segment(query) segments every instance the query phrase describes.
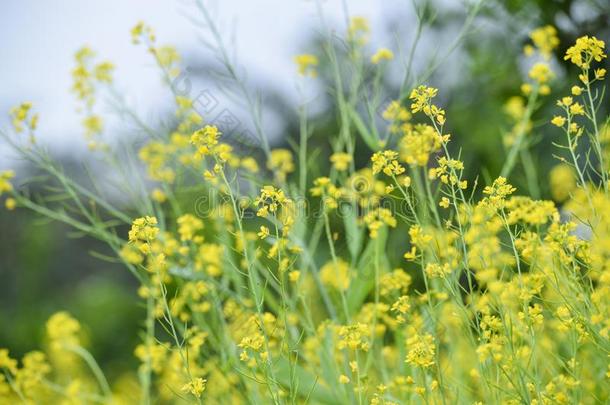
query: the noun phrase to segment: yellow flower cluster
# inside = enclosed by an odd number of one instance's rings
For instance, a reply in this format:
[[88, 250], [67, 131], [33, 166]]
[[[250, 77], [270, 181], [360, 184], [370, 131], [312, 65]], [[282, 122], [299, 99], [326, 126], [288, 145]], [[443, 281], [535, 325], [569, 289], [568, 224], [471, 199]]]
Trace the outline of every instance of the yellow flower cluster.
[[353, 351], [360, 350], [365, 352], [369, 350], [370, 345], [367, 338], [370, 336], [370, 331], [369, 326], [358, 322], [357, 324], [338, 327], [338, 333], [339, 341], [337, 347], [339, 350], [348, 349]]
[[[123, 377], [108, 381], [86, 347], [88, 329], [64, 310], [49, 317], [43, 351], [33, 351], [16, 360], [0, 347], [0, 403], [199, 403], [222, 404], [270, 403], [471, 404], [604, 404], [609, 398], [607, 345], [610, 334], [610, 197], [608, 185], [610, 126], [598, 122], [603, 91], [590, 87], [605, 74], [591, 65], [605, 58], [603, 42], [591, 37], [581, 37], [565, 56], [582, 69], [579, 84], [557, 102], [563, 112], [551, 121], [565, 130], [569, 144], [559, 150], [565, 154], [539, 185], [526, 163], [530, 145], [522, 136], [535, 136], [533, 113], [551, 80], [550, 60], [559, 43], [556, 29], [548, 25], [532, 31], [530, 53], [542, 57], [529, 72], [530, 97], [509, 97], [504, 109], [512, 127], [506, 160], [523, 158], [524, 188], [554, 201], [515, 194], [519, 174], [503, 167], [503, 175], [488, 183], [479, 177], [468, 194], [464, 163], [444, 132], [445, 112], [433, 103], [438, 90], [424, 85], [411, 90], [409, 100], [392, 101], [382, 114], [389, 127], [380, 135], [375, 121], [360, 117], [362, 107], [371, 100], [358, 98], [368, 91], [356, 74], [339, 98], [340, 134], [318, 149], [307, 143], [288, 142], [292, 148], [260, 149], [241, 157], [222, 137], [218, 127], [205, 123], [188, 96], [175, 95], [175, 126], [138, 151], [151, 179], [160, 183], [138, 196], [137, 211], [151, 214], [133, 220], [129, 232], [114, 224], [131, 217], [89, 190], [84, 193], [96, 210], [89, 213], [86, 206], [51, 214], [107, 242], [139, 282], [138, 295], [146, 308], [140, 342], [133, 353], [140, 367]], [[345, 52], [333, 53], [327, 62], [332, 65], [343, 58], [370, 69], [362, 55], [369, 33], [368, 21], [358, 17], [349, 22]], [[167, 80], [177, 72], [178, 54], [170, 47], [157, 47], [153, 30], [140, 22], [132, 31], [134, 43], [145, 42]], [[91, 50], [80, 50], [77, 92], [85, 104], [95, 90], [87, 86], [110, 80], [111, 65], [91, 69]], [[1, 172], [0, 189], [41, 214], [51, 210], [12, 189], [13, 172]], [[36, 127], [27, 102], [10, 113], [16, 130]], [[301, 74], [314, 75], [319, 61], [312, 54], [295, 59]], [[99, 133], [103, 123], [87, 109], [87, 127]], [[391, 51], [381, 48], [371, 59], [373, 65], [392, 58]], [[368, 164], [355, 153], [370, 147]], [[189, 204], [190, 196], [209, 195]], [[202, 171], [207, 181], [191, 176]], [[384, 69], [373, 70], [378, 79]]]
[[278, 181], [283, 182], [286, 180], [287, 175], [293, 172], [295, 168], [293, 160], [292, 154], [288, 149], [275, 149], [271, 151], [267, 166], [269, 170], [273, 171]]
[[[549, 64], [553, 51], [558, 47], [560, 42], [555, 27], [549, 25], [537, 28], [532, 31], [529, 36], [534, 45], [525, 45], [524, 52], [526, 56], [532, 56], [537, 53], [540, 57], [541, 61], [534, 63], [530, 69], [528, 74], [529, 78], [533, 80], [537, 93], [541, 95], [549, 95], [551, 90], [548, 83], [554, 78], [554, 74]], [[530, 95], [534, 89], [530, 83], [524, 83], [521, 88], [522, 92], [526, 95]]]
[[85, 46], [78, 50], [75, 55], [76, 66], [72, 72], [72, 92], [75, 93], [77, 100], [83, 104], [84, 117], [82, 123], [89, 148], [93, 150], [98, 148], [101, 144], [95, 138], [103, 132], [103, 121], [102, 117], [95, 113], [93, 109], [96, 99], [97, 86], [100, 84], [108, 84], [112, 82], [112, 74], [114, 69], [114, 65], [108, 61], [104, 61], [97, 64], [93, 64], [95, 53], [90, 48]]
[[269, 213], [276, 214], [280, 209], [288, 200], [283, 190], [274, 188], [273, 186], [265, 186], [260, 190], [260, 194], [255, 201], [255, 204], [259, 207], [257, 212], [257, 216], [263, 217], [267, 217]]
[[180, 73], [178, 65], [181, 59], [180, 55], [173, 46], [156, 46], [156, 36], [153, 29], [143, 22], [138, 22], [131, 30], [132, 44], [139, 44], [143, 42], [147, 47], [149, 52], [154, 56], [156, 62], [168, 79], [172, 79], [178, 77]]
[[80, 346], [80, 341], [77, 335], [81, 328], [80, 323], [66, 312], [58, 312], [51, 316], [47, 322], [46, 329], [47, 327], [47, 335], [51, 342], [52, 347], [57, 348], [64, 346]]
[[[544, 63], [536, 63], [530, 70], [528, 74], [531, 79], [532, 79], [540, 85], [542, 85], [550, 81], [554, 76], [554, 75], [550, 68], [548, 64]], [[548, 94], [548, 91], [541, 90], [541, 94]]]
[[386, 48], [380, 48], [371, 58], [371, 62], [376, 65], [380, 63], [381, 61], [386, 60], [391, 60], [395, 57], [392, 51]]
[[369, 21], [364, 17], [360, 16], [356, 16], [351, 18], [349, 24], [347, 37], [349, 41], [353, 41], [357, 45], [365, 45], [368, 41], [368, 37], [370, 32]]
[[180, 236], [180, 241], [188, 241], [193, 240], [197, 232], [204, 228], [203, 222], [201, 219], [197, 218], [191, 214], [186, 214], [181, 216], [177, 220], [178, 228], [178, 232]]
[[380, 207], [374, 209], [367, 213], [364, 217], [364, 221], [367, 226], [369, 230], [369, 235], [372, 239], [376, 239], [378, 237], [379, 231], [384, 225], [386, 225], [392, 228], [395, 228], [397, 224], [397, 220], [389, 209]]
[[32, 132], [35, 130], [38, 124], [39, 115], [37, 113], [30, 115], [30, 112], [32, 108], [32, 103], [28, 102], [24, 102], [18, 106], [14, 107], [10, 110], [10, 114], [12, 121], [13, 128], [17, 133], [21, 133], [26, 127]]
[[486, 186], [483, 191], [484, 194], [489, 195], [482, 202], [483, 204], [498, 209], [504, 208], [506, 197], [512, 194], [517, 189], [508, 183], [506, 178], [502, 177], [497, 177], [491, 186]]
[[316, 67], [317, 67], [319, 63], [318, 59], [315, 55], [307, 54], [302, 54], [295, 57], [294, 61], [297, 65], [298, 69], [298, 73], [302, 76], [316, 77], [317, 75]]
[[401, 105], [400, 101], [392, 100], [383, 112], [382, 115], [385, 120], [391, 121], [391, 124], [389, 128], [390, 133], [406, 132], [411, 128], [411, 124], [409, 122], [412, 116], [408, 109]]
[[134, 243], [139, 242], [149, 242], [154, 240], [157, 236], [159, 232], [159, 229], [157, 225], [157, 218], [148, 216], [135, 219], [132, 224], [131, 230], [129, 232], [129, 241]]
[[575, 44], [568, 49], [564, 58], [564, 60], [570, 60], [570, 62], [581, 68], [586, 69], [590, 68], [590, 64], [594, 61], [599, 62], [604, 58], [606, 58], [606, 54], [604, 52], [605, 45], [604, 41], [599, 40], [595, 37], [584, 36], [577, 39]]
[[407, 363], [420, 367], [425, 368], [432, 366], [435, 362], [435, 346], [434, 337], [429, 334], [421, 335], [417, 334], [408, 338], [406, 344], [408, 350], [406, 360]]
[[424, 167], [428, 164], [430, 156], [439, 151], [443, 143], [447, 141], [447, 137], [442, 137], [432, 126], [425, 124], [417, 124], [407, 131], [399, 142], [400, 159], [410, 165], [420, 166]]
[[399, 156], [398, 152], [391, 150], [384, 150], [386, 151], [377, 152], [371, 157], [373, 174], [378, 174], [376, 173], [382, 172], [388, 176], [398, 176], [405, 172], [405, 169], [397, 160]]
[[216, 126], [207, 125], [201, 129], [194, 132], [191, 137], [190, 141], [196, 148], [198, 153], [203, 156], [208, 155], [212, 153], [219, 142], [219, 138], [221, 135], [221, 133]]
[[187, 392], [191, 394], [197, 398], [201, 398], [202, 393], [205, 391], [207, 380], [202, 378], [197, 378], [189, 382], [183, 386], [182, 391]]
[[571, 193], [576, 189], [576, 177], [573, 169], [567, 164], [565, 163], [554, 166], [549, 175], [549, 181], [552, 195], [554, 200], [558, 202], [562, 202], [569, 198]]
[[[549, 59], [551, 56], [553, 51], [558, 47], [560, 42], [558, 37], [556, 28], [550, 25], [548, 25], [534, 29], [529, 35], [535, 47], [545, 59]], [[534, 52], [534, 49], [528, 44], [525, 49], [525, 54], [529, 56]]]
[[460, 178], [459, 174], [464, 168], [463, 162], [450, 158], [442, 157], [438, 159], [438, 167], [429, 169], [429, 179], [439, 179], [443, 184], [456, 185], [461, 189], [467, 189], [467, 181]]
[[335, 261], [331, 261], [325, 264], [320, 270], [320, 278], [322, 283], [339, 291], [343, 291], [347, 290], [350, 284], [350, 273], [349, 264], [340, 258], [339, 258]]
[[344, 171], [348, 170], [349, 166], [353, 159], [351, 155], [347, 153], [338, 152], [331, 155], [330, 157], [330, 161], [335, 169], [338, 171]]
[[1, 172], [0, 173], [0, 196], [5, 193], [10, 192], [13, 190], [13, 186], [10, 181], [15, 175], [14, 171], [10, 170], [6, 170]]
[[421, 111], [442, 126], [445, 122], [445, 111], [430, 102], [438, 94], [438, 89], [421, 85], [410, 93], [409, 97], [412, 101], [411, 110], [414, 113]]
[[418, 247], [420, 251], [426, 248], [428, 244], [432, 239], [432, 236], [428, 234], [422, 229], [420, 225], [414, 225], [410, 227], [408, 234], [409, 233], [411, 245], [411, 250], [404, 255], [405, 259], [410, 260], [415, 260], [417, 256]]
[[310, 191], [312, 195], [318, 197], [322, 196], [325, 208], [332, 209], [336, 209], [338, 206], [338, 201], [341, 197], [343, 193], [343, 190], [335, 186], [328, 177], [321, 177], [314, 180], [314, 187], [312, 187]]

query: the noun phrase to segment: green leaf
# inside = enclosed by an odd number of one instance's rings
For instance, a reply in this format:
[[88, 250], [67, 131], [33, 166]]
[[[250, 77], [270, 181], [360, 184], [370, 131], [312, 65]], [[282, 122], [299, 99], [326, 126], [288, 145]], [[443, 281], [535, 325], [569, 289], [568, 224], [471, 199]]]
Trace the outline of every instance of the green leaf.
[[375, 151], [379, 150], [379, 144], [378, 139], [375, 138], [368, 129], [366, 125], [356, 111], [351, 106], [347, 106], [349, 115], [360, 135], [364, 141], [371, 150]]
[[327, 388], [321, 385], [316, 377], [298, 364], [292, 364], [285, 358], [279, 358], [275, 364], [276, 371], [275, 373], [277, 381], [286, 388], [290, 388], [291, 383], [291, 379], [298, 382], [297, 386], [293, 387], [299, 396], [303, 398], [309, 397], [309, 399], [316, 403], [333, 404], [337, 402], [334, 394]]
[[383, 269], [389, 268], [389, 262], [385, 254], [381, 249], [386, 245], [386, 241], [388, 236], [387, 227], [382, 227], [379, 231], [378, 235], [376, 239], [370, 239], [356, 267], [356, 277], [351, 280], [347, 298], [348, 302], [348, 307], [350, 314], [354, 314], [360, 309], [366, 298], [371, 292], [375, 286], [375, 254], [376, 244], [379, 244], [379, 266], [380, 276], [383, 272]]
[[343, 219], [346, 235], [347, 244], [352, 260], [355, 261], [360, 253], [364, 237], [364, 229], [358, 226], [357, 219], [357, 207], [353, 204], [344, 204], [340, 206], [340, 213]]

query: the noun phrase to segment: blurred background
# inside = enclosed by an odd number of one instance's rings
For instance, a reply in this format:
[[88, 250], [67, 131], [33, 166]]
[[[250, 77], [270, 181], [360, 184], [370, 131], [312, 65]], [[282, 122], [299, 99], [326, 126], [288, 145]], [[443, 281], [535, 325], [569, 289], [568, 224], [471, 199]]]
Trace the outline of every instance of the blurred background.
[[[322, 54], [321, 39], [326, 26], [341, 36], [346, 31], [345, 6], [351, 16], [366, 16], [371, 26], [370, 54], [380, 47], [392, 48], [396, 55], [409, 49], [415, 37], [417, 22], [413, 6], [421, 10], [426, 21], [414, 59], [416, 76], [438, 62], [427, 83], [440, 89], [439, 102], [447, 111], [448, 129], [461, 149], [470, 181], [478, 175], [497, 177], [505, 154], [501, 137], [512, 127], [504, 108], [508, 98], [517, 95], [529, 68], [521, 54], [531, 29], [550, 23], [558, 28], [561, 44], [552, 65], [557, 75], [552, 94], [544, 99], [537, 117], [552, 117], [556, 97], [566, 94], [573, 83], [574, 72], [559, 58], [578, 36], [589, 34], [610, 42], [610, 6], [607, 0], [523, 0], [483, 1], [481, 9], [461, 37], [473, 0], [387, 0], [375, 2], [364, 0], [269, 0], [251, 1], [225, 0], [208, 3], [249, 88], [263, 97], [264, 124], [273, 146], [285, 145], [298, 134], [299, 121], [296, 112], [304, 96], [299, 90], [293, 56], [302, 53]], [[173, 44], [182, 56], [183, 79], [188, 80], [188, 96], [213, 99], [215, 107], [205, 119], [212, 122], [228, 112], [245, 131], [252, 129], [245, 106], [228, 97], [213, 78], [218, 63], [201, 42], [203, 32], [191, 1], [136, 0], [127, 2], [116, 0], [97, 1], [59, 0], [46, 2], [9, 0], [0, 2], [0, 130], [9, 129], [8, 110], [21, 102], [29, 100], [40, 115], [38, 138], [73, 176], [81, 176], [83, 163], [96, 164], [83, 136], [75, 100], [70, 91], [75, 50], [88, 44], [102, 60], [111, 60], [115, 66], [115, 86], [124, 95], [124, 99], [151, 128], [162, 127], [173, 115], [173, 99], [148, 52], [132, 44], [129, 31], [140, 19], [155, 28], [159, 44]], [[10, 212], [0, 209], [0, 347], [9, 347], [16, 357], [40, 345], [45, 319], [56, 310], [69, 310], [86, 326], [93, 354], [108, 371], [136, 363], [131, 353], [137, 342], [143, 308], [132, 305], [136, 298], [136, 282], [123, 267], [100, 259], [96, 256], [109, 253], [105, 246], [63, 225], [44, 220], [23, 208]], [[314, 130], [313, 147], [333, 131], [333, 107], [323, 89], [329, 80], [322, 65], [319, 79], [308, 81], [305, 98], [317, 100], [309, 107]], [[538, 141], [531, 152], [541, 175], [542, 197], [549, 197], [544, 185], [546, 173], [555, 163], [550, 145], [556, 133], [545, 121], [533, 122]], [[102, 103], [101, 112], [108, 120], [103, 134], [109, 142], [140, 137], [139, 129], [126, 126], [115, 109]], [[0, 140], [0, 170], [13, 169], [19, 173], [35, 173]], [[394, 60], [383, 79], [386, 97], [396, 99], [401, 80], [399, 60]], [[514, 184], [526, 187], [519, 169], [515, 169]], [[363, 163], [370, 157], [365, 155], [356, 158]], [[607, 106], [602, 106], [602, 116], [607, 116]]]

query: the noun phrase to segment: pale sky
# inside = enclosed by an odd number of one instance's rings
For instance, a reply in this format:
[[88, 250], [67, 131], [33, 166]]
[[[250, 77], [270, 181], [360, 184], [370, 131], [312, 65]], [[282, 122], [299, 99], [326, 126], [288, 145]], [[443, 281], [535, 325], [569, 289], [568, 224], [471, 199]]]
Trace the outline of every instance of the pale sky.
[[[170, 93], [162, 86], [158, 70], [143, 47], [132, 45], [129, 31], [140, 19], [155, 28], [159, 44], [174, 44], [180, 52], [191, 55], [204, 51], [198, 39], [201, 32], [188, 18], [198, 14], [191, 0], [173, 1], [149, 0], [109, 0], [99, 1], [65, 0], [36, 1], [32, 0], [3, 0], [0, 5], [0, 128], [6, 129], [9, 124], [7, 113], [11, 107], [23, 101], [31, 101], [40, 115], [39, 138], [53, 147], [71, 151], [84, 150], [79, 116], [75, 114], [76, 102], [69, 90], [71, 83], [70, 71], [74, 65], [73, 54], [80, 46], [87, 44], [96, 51], [100, 58], [112, 61], [116, 65], [115, 78], [116, 86], [125, 95], [128, 102], [144, 119], [160, 117], [171, 101]], [[315, 0], [225, 0], [212, 2], [203, 0], [210, 4], [228, 40], [234, 32], [238, 62], [245, 70], [269, 79], [291, 99], [297, 101], [294, 55], [312, 50], [304, 49], [309, 37], [320, 29]], [[388, 18], [405, 15], [405, 32], [413, 23], [411, 2], [404, 0], [348, 0], [350, 15], [363, 15], [369, 19], [373, 31], [371, 48], [378, 46], [392, 46], [393, 39], [383, 29]], [[340, 32], [345, 30], [341, 0], [319, 0], [330, 24]], [[0, 152], [0, 161], [5, 159], [6, 150]], [[444, 2], [460, 6], [460, 0]], [[107, 132], [118, 132], [111, 125]]]

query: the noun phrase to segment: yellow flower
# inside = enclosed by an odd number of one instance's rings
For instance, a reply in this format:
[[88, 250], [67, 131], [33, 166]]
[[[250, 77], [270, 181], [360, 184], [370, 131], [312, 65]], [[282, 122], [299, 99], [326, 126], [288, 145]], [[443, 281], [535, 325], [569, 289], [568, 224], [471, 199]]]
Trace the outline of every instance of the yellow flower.
[[17, 370], [17, 361], [9, 357], [9, 351], [6, 349], [0, 349], [0, 369], [4, 369], [8, 370], [11, 374], [16, 374]]
[[312, 187], [310, 191], [313, 196], [324, 196], [323, 201], [325, 208], [331, 209], [336, 209], [338, 206], [338, 199], [342, 197], [343, 191], [339, 188], [332, 184], [330, 178], [326, 177], [320, 177], [314, 180], [314, 187]]
[[500, 176], [495, 180], [491, 186], [486, 186], [483, 191], [483, 193], [489, 196], [480, 202], [481, 205], [490, 206], [496, 208], [500, 208], [504, 206], [505, 198], [514, 192], [517, 189], [511, 185], [507, 182], [506, 178]]
[[434, 337], [429, 334], [422, 335], [416, 334], [407, 339], [407, 347], [408, 351], [406, 359], [406, 362], [415, 366], [426, 368], [431, 366], [434, 364], [435, 352], [435, 348]]
[[550, 25], [545, 25], [547, 26], [537, 28], [530, 33], [530, 37], [534, 45], [538, 49], [545, 59], [549, 59], [551, 55], [553, 50], [559, 46], [559, 39], [557, 36], [557, 31], [554, 27]]
[[106, 61], [102, 62], [95, 66], [94, 71], [94, 76], [99, 82], [110, 83], [112, 82], [112, 73], [114, 69], [114, 65], [110, 62]]
[[540, 62], [533, 65], [528, 74], [530, 78], [541, 84], [548, 82], [554, 75], [547, 63]]
[[401, 105], [400, 101], [394, 100], [388, 104], [387, 108], [383, 111], [382, 116], [384, 119], [389, 121], [404, 122], [411, 120], [411, 114], [406, 108]]
[[377, 64], [381, 62], [383, 60], [391, 60], [395, 57], [392, 51], [386, 48], [381, 48], [371, 57], [371, 61], [373, 64]]
[[607, 56], [603, 53], [605, 45], [604, 41], [599, 40], [595, 37], [584, 36], [577, 39], [575, 44], [568, 49], [564, 57], [564, 60], [569, 60], [575, 65], [584, 69], [588, 69], [592, 61], [600, 62], [600, 61]]
[[291, 282], [295, 283], [299, 280], [300, 276], [300, 272], [301, 271], [295, 270], [288, 273], [288, 277]]
[[405, 168], [400, 165], [397, 160], [398, 156], [398, 152], [390, 150], [383, 151], [377, 152], [371, 157], [372, 164], [373, 174], [376, 174], [382, 171], [389, 176], [397, 176], [405, 172]]
[[158, 202], [161, 203], [165, 202], [167, 200], [167, 196], [166, 195], [161, 189], [157, 188], [156, 188], [152, 191], [151, 196], [153, 200]]
[[408, 260], [415, 260], [417, 256], [417, 249], [421, 250], [427, 247], [428, 243], [432, 240], [432, 236], [428, 233], [423, 230], [420, 225], [414, 225], [410, 227], [408, 234], [409, 233], [411, 245], [412, 247], [410, 251], [404, 254], [404, 258]]
[[51, 368], [44, 353], [39, 351], [33, 351], [24, 355], [22, 359], [22, 368], [18, 370], [15, 377], [16, 383], [19, 389], [28, 396], [32, 395], [33, 391], [37, 391], [41, 387], [43, 379], [51, 372]]
[[397, 318], [398, 323], [404, 323], [405, 321], [404, 315], [412, 308], [409, 302], [409, 296], [404, 295], [399, 297], [397, 301], [392, 304], [391, 310], [398, 313]]
[[337, 345], [338, 349], [342, 350], [344, 349], [368, 351], [370, 345], [367, 338], [371, 335], [371, 330], [369, 326], [363, 323], [359, 322], [352, 325], [342, 326], [338, 328], [339, 341]]
[[511, 96], [506, 102], [503, 107], [504, 112], [509, 116], [515, 121], [520, 120], [524, 115], [526, 111], [525, 100], [522, 96]]
[[342, 384], [348, 384], [350, 382], [350, 378], [343, 374], [341, 374], [339, 378], [339, 382]]
[[440, 203], [439, 201], [439, 206], [443, 208], [448, 208], [450, 204], [450, 200], [446, 197], [442, 197]]
[[285, 181], [288, 174], [293, 172], [295, 168], [293, 160], [292, 153], [287, 149], [283, 149], [275, 149], [271, 151], [269, 159], [267, 163], [267, 168], [273, 171], [280, 182]]
[[411, 105], [411, 109], [413, 113], [421, 111], [428, 106], [431, 99], [437, 95], [438, 89], [422, 85], [417, 88], [412, 90], [409, 97], [413, 102]]
[[571, 105], [570, 104], [569, 110], [572, 115], [584, 115], [585, 113], [584, 106], [577, 102]]
[[103, 122], [101, 117], [96, 115], [90, 115], [83, 119], [82, 123], [85, 130], [85, 136], [89, 138], [93, 136], [101, 133], [103, 129]]
[[155, 217], [148, 216], [144, 217], [138, 218], [133, 221], [131, 229], [129, 232], [129, 242], [148, 242], [153, 240], [157, 237], [159, 230], [157, 224], [157, 220]]
[[335, 261], [337, 262], [330, 261], [323, 266], [320, 271], [320, 278], [323, 284], [338, 290], [347, 290], [350, 283], [350, 271], [348, 263], [339, 258]]
[[560, 100], [558, 100], [557, 104], [560, 106], [565, 107], [569, 107], [573, 102], [573, 98], [568, 96], [567, 96], [565, 97], [564, 97]]
[[364, 220], [369, 230], [369, 236], [373, 239], [377, 239], [379, 230], [384, 225], [394, 228], [397, 224], [396, 220], [389, 209], [385, 208], [378, 207], [369, 212], [364, 216]]
[[194, 132], [191, 137], [190, 142], [196, 147], [199, 154], [202, 155], [209, 155], [214, 147], [218, 144], [218, 140], [221, 134], [221, 133], [216, 126], [206, 125], [205, 127]]
[[583, 89], [579, 86], [573, 86], [571, 89], [571, 91], [572, 95], [577, 96], [581, 95]]
[[576, 179], [574, 171], [572, 167], [565, 163], [554, 166], [550, 172], [550, 177], [549, 179], [552, 197], [553, 196], [554, 201], [561, 202], [565, 201], [576, 188]]
[[186, 384], [182, 388], [182, 392], [187, 392], [191, 394], [197, 398], [200, 398], [202, 393], [205, 391], [206, 387], [207, 380], [202, 378], [195, 378], [194, 380]]
[[335, 153], [330, 156], [330, 162], [332, 163], [334, 168], [339, 171], [344, 171], [348, 169], [349, 165], [352, 161], [352, 157], [350, 154], [346, 153], [342, 153], [338, 152], [340, 153]]
[[433, 278], [444, 278], [452, 272], [452, 269], [448, 263], [441, 265], [437, 263], [428, 263], [425, 268], [425, 272], [428, 277]]
[[606, 73], [606, 69], [602, 68], [598, 68], [600, 69], [595, 69], [594, 74], [596, 79], [602, 79], [605, 77]]
[[445, 111], [430, 102], [437, 95], [438, 89], [421, 85], [412, 91], [409, 97], [412, 101], [411, 108], [412, 113], [416, 113], [420, 111], [424, 112], [424, 114], [431, 118], [436, 120], [438, 124], [443, 125], [445, 121]]
[[65, 345], [69, 345], [76, 346], [80, 345], [80, 341], [77, 335], [81, 328], [80, 323], [68, 313], [64, 311], [58, 312], [51, 316], [47, 322], [46, 327], [47, 336], [50, 340], [53, 347], [56, 348], [60, 348]]
[[259, 169], [258, 163], [257, 162], [254, 158], [250, 157], [246, 157], [241, 159], [240, 164], [243, 168], [253, 173], [258, 173]]
[[265, 226], [260, 226], [260, 230], [257, 234], [260, 239], [264, 239], [268, 237], [270, 234], [269, 228], [268, 228]]
[[431, 168], [428, 173], [428, 177], [431, 179], [439, 179], [444, 184], [456, 185], [463, 190], [467, 187], [467, 180], [461, 180], [458, 172], [464, 170], [463, 162], [453, 159], [448, 159], [444, 157], [439, 158], [437, 162], [439, 166], [435, 168]]
[[38, 114], [28, 115], [32, 108], [32, 102], [24, 102], [19, 105], [10, 109], [10, 116], [12, 120], [12, 126], [16, 133], [21, 133], [27, 125], [32, 131], [36, 128], [38, 120]]
[[368, 20], [365, 18], [360, 16], [356, 16], [351, 18], [350, 23], [348, 29], [348, 40], [353, 41], [358, 45], [364, 45], [368, 40], [368, 34], [370, 30]]
[[180, 72], [176, 65], [181, 61], [181, 57], [175, 47], [171, 46], [161, 46], [159, 47], [155, 47], [149, 48], [151, 52], [155, 55], [157, 62], [167, 73], [170, 78], [176, 77]]
[[188, 241], [193, 240], [196, 233], [204, 227], [203, 221], [201, 219], [197, 218], [191, 214], [186, 214], [177, 218], [178, 230], [179, 235], [181, 241]]
[[532, 90], [532, 85], [528, 83], [523, 83], [520, 88], [522, 92], [524, 95], [528, 95], [531, 94]]
[[0, 197], [3, 193], [8, 192], [13, 191], [13, 187], [9, 180], [13, 178], [15, 175], [14, 171], [10, 170], [7, 170], [5, 171], [0, 172]]
[[558, 127], [563, 127], [566, 121], [566, 118], [562, 116], [554, 116], [554, 117], [551, 121], [552, 124]]
[[277, 189], [272, 186], [264, 186], [261, 190], [259, 197], [254, 201], [259, 207], [257, 215], [262, 217], [266, 217], [269, 212], [274, 213], [278, 212], [278, 211], [281, 206], [286, 200], [285, 194], [281, 189]]
[[318, 66], [319, 62], [317, 56], [310, 54], [302, 54], [295, 57], [294, 60], [298, 67], [298, 71], [300, 75], [304, 76], [317, 77], [317, 72], [315, 68]]
[[382, 297], [388, 296], [394, 292], [402, 293], [406, 293], [408, 289], [412, 282], [411, 276], [401, 269], [394, 269], [393, 271], [385, 274], [381, 277], [380, 282], [380, 293]]
[[150, 43], [155, 42], [155, 36], [154, 32], [151, 27], [146, 24], [140, 20], [131, 30], [132, 43], [136, 44], [140, 43], [141, 38], [143, 37]]
[[11, 211], [15, 209], [16, 205], [16, 200], [13, 198], [7, 198], [5, 202], [5, 206], [7, 210]]
[[142, 362], [142, 367], [146, 368], [149, 367], [153, 371], [157, 373], [161, 373], [165, 364], [165, 361], [167, 357], [168, 351], [167, 347], [161, 344], [141, 344], [136, 347], [134, 351], [134, 355]]
[[441, 149], [442, 144], [446, 139], [439, 135], [433, 126], [424, 124], [418, 124], [406, 130], [404, 137], [400, 138], [399, 145], [400, 159], [408, 164], [412, 166], [427, 166], [430, 156]]

